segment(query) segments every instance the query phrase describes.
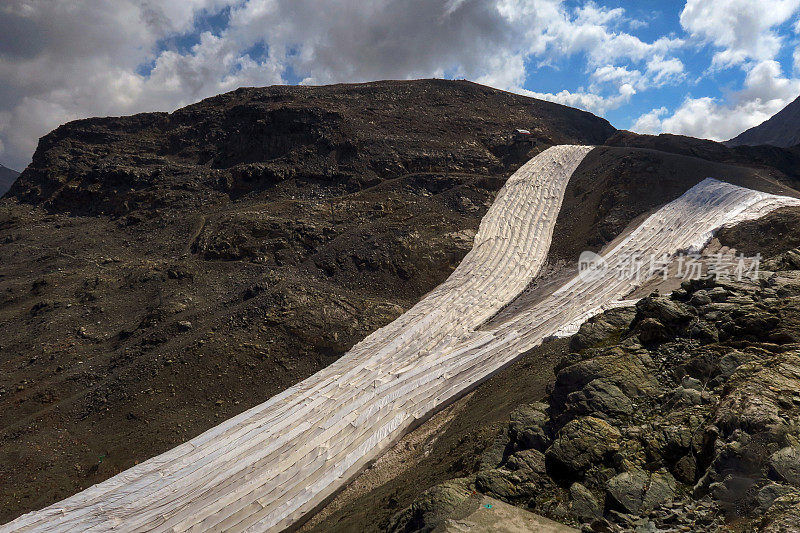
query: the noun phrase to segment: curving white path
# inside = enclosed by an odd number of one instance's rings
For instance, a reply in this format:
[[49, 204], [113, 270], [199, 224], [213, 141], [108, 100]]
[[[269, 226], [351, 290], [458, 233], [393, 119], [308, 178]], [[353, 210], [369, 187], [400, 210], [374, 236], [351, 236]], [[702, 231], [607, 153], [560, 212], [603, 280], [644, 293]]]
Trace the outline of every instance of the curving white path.
[[616, 303], [637, 284], [617, 277], [613, 269], [629, 254], [668, 254], [705, 244], [719, 226], [762, 216], [777, 207], [800, 204], [800, 200], [770, 195], [708, 179], [655, 213], [605, 255], [610, 271], [596, 279], [575, 278], [542, 301], [489, 331], [477, 328], [518, 295], [538, 273], [545, 260], [567, 182], [591, 147], [557, 146], [532, 159], [510, 178], [481, 223], [474, 247], [448, 279], [397, 320], [367, 337], [339, 360], [299, 384], [184, 444], [43, 510], [29, 513], [2, 527], [0, 531], [173, 531], [196, 530], [268, 531], [286, 528], [318, 505], [418, 421], [461, 394], [549, 336], [568, 332], [592, 315]]

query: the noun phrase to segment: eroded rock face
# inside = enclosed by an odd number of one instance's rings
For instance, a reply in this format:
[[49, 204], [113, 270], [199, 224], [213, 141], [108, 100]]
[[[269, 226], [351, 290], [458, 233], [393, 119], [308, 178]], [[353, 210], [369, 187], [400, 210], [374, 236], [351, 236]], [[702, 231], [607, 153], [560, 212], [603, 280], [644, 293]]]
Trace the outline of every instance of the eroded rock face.
[[[532, 144], [600, 144], [616, 131], [607, 121], [577, 110], [500, 91], [472, 83], [441, 80], [420, 80], [317, 87], [276, 86], [264, 88], [244, 88], [204, 100], [171, 113], [147, 113], [126, 117], [84, 119], [65, 124], [42, 139], [31, 163], [14, 185], [9, 195], [27, 203], [43, 204], [53, 211], [77, 214], [103, 213], [118, 216], [159, 207], [200, 206], [273, 190], [292, 181], [304, 182], [311, 189], [334, 188], [338, 194], [356, 191], [399, 176], [441, 169], [447, 173], [472, 173], [494, 176], [527, 160]], [[525, 127], [532, 132], [533, 143], [514, 143], [514, 127]], [[432, 194], [441, 184], [432, 184]]]

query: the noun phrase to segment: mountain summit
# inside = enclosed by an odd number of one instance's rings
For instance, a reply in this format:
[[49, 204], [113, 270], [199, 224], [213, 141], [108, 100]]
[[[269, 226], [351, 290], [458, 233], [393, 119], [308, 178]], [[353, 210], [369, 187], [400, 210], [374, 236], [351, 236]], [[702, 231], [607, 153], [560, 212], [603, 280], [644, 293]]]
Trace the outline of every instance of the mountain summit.
[[800, 96], [794, 101], [768, 120], [757, 126], [749, 129], [725, 143], [730, 146], [749, 145], [772, 145], [782, 147], [790, 147], [800, 144]]

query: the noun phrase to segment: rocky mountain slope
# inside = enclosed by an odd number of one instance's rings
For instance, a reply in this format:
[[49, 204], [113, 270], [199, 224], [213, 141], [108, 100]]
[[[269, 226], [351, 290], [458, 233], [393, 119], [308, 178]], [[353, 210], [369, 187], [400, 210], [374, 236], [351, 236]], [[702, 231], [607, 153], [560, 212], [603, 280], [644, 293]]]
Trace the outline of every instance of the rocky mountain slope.
[[19, 175], [19, 172], [15, 171], [4, 166], [0, 164], [0, 198], [10, 189], [12, 185]]
[[[616, 131], [605, 121], [586, 113], [469, 83], [431, 80], [322, 87], [278, 87], [237, 90], [174, 112], [70, 122], [43, 138], [32, 162], [0, 203], [0, 302], [0, 370], [0, 521], [52, 503], [178, 444], [273, 395], [330, 363], [370, 332], [394, 319], [449, 274], [468, 250], [481, 217], [510, 172], [544, 147], [556, 143], [599, 144]], [[534, 133], [531, 142], [518, 142], [513, 133], [518, 126]]]
[[749, 129], [725, 143], [730, 146], [749, 145], [771, 145], [781, 147], [790, 147], [800, 144], [800, 97], [771, 118], [759, 125]]

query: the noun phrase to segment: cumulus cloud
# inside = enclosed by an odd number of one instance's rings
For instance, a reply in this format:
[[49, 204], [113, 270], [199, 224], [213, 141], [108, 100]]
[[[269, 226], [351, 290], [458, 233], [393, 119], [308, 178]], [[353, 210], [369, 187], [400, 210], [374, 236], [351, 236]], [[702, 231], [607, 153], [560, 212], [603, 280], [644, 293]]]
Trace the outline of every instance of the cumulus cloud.
[[661, 107], [652, 110], [640, 116], [634, 123], [631, 128], [633, 131], [644, 134], [657, 134], [662, 132], [662, 117], [670, 111], [665, 107]]
[[521, 89], [517, 92], [528, 96], [590, 111], [601, 115], [611, 109], [614, 109], [629, 101], [632, 96], [636, 94], [636, 91], [631, 84], [625, 83], [620, 86], [617, 94], [605, 96], [593, 92], [581, 91], [571, 92], [567, 90], [563, 90], [557, 93], [544, 93]]
[[[4, 146], [0, 155], [5, 163], [21, 168], [26, 164], [35, 147], [37, 138], [65, 121], [86, 116], [128, 113], [153, 109], [170, 109], [226, 86], [221, 78], [209, 87], [198, 86], [198, 73], [221, 68], [220, 57], [206, 58], [203, 69], [191, 69], [192, 65], [183, 65], [167, 52], [157, 56], [158, 44], [162, 39], [190, 31], [199, 13], [221, 9], [223, 3], [216, 0], [192, 0], [180, 2], [156, 2], [129, 0], [118, 0], [112, 3], [95, 0], [68, 2], [9, 0], [0, 5], [0, 31], [4, 36], [0, 50], [0, 132]], [[157, 62], [152, 76], [137, 73], [138, 69], [156, 56]], [[214, 46], [202, 40], [188, 55], [194, 56]]]
[[783, 37], [774, 29], [790, 20], [800, 8], [800, 0], [761, 0], [757, 2], [750, 0], [688, 0], [680, 16], [680, 22], [683, 28], [694, 37], [721, 49], [714, 54], [712, 64], [716, 67], [726, 67], [741, 64], [749, 60], [761, 61], [775, 58], [783, 43]]
[[[707, 96], [685, 99], [671, 115], [666, 108], [658, 108], [642, 115], [634, 122], [632, 129], [645, 133], [669, 132], [719, 140], [729, 139], [769, 118], [800, 95], [800, 79], [788, 76], [776, 59], [786, 44], [786, 34], [779, 29], [784, 25], [789, 24], [800, 10], [800, 0], [765, 0], [758, 2], [745, 0], [688, 0], [680, 16], [681, 25], [690, 34], [690, 38], [711, 45], [715, 50], [710, 65], [712, 69], [736, 67], [744, 74], [743, 88], [722, 98]], [[796, 73], [800, 64], [800, 49], [794, 51], [794, 68]], [[795, 30], [800, 30], [800, 22], [796, 22]]]
[[800, 80], [788, 78], [783, 75], [780, 63], [768, 59], [757, 64], [747, 73], [743, 89], [733, 94], [725, 101], [712, 97], [686, 98], [671, 116], [664, 107], [645, 113], [635, 121], [632, 130], [644, 133], [659, 133], [664, 132], [687, 135], [715, 140], [727, 140], [750, 128], [763, 122], [794, 100], [800, 93]]

